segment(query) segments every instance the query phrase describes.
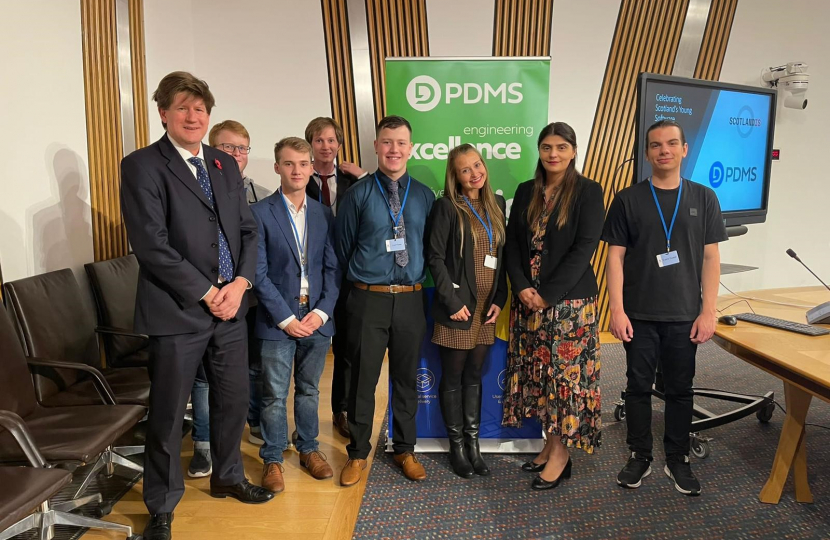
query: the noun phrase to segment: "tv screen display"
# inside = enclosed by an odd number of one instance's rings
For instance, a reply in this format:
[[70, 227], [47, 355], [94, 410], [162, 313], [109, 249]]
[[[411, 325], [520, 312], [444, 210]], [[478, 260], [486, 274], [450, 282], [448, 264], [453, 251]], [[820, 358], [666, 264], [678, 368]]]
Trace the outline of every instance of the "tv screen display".
[[691, 79], [641, 73], [638, 83], [638, 118], [635, 151], [635, 181], [647, 180], [651, 173], [651, 167], [644, 157], [646, 131], [651, 124], [664, 119], [674, 120], [683, 127], [688, 145], [688, 153], [682, 164], [680, 176], [712, 188], [717, 195], [727, 226], [763, 222], [767, 212], [776, 97], [774, 90]]

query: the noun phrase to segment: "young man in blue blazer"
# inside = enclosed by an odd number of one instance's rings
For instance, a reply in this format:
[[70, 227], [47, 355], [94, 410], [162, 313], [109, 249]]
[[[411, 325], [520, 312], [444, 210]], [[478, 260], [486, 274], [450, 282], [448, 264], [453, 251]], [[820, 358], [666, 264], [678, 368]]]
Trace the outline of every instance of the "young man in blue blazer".
[[303, 139], [289, 136], [275, 145], [275, 172], [281, 176], [281, 189], [251, 207], [259, 230], [255, 291], [259, 301], [255, 333], [261, 341], [262, 387], [261, 433], [264, 443], [259, 452], [264, 463], [262, 485], [276, 494], [284, 490], [283, 453], [288, 448], [288, 432], [286, 402], [293, 367], [295, 392], [294, 413], [297, 436], [296, 447], [300, 455], [300, 463], [316, 479], [330, 478], [334, 474], [317, 442], [318, 430], [319, 383], [335, 327], [332, 318], [341, 278], [333, 243], [333, 216], [329, 209], [306, 195], [306, 187], [313, 170], [310, 145]]

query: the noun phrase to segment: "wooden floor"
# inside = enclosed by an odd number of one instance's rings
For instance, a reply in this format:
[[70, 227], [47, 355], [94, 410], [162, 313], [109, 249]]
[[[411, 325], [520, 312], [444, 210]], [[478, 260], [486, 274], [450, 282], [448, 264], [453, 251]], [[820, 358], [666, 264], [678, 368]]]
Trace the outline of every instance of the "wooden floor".
[[[330, 401], [333, 357], [329, 354], [321, 381], [320, 394], [320, 450], [325, 453], [335, 473], [334, 478], [321, 481], [315, 480], [299, 465], [297, 452], [292, 449], [285, 452], [285, 470], [286, 490], [264, 505], [245, 505], [231, 499], [214, 499], [209, 496], [209, 479], [192, 479], [185, 476], [186, 492], [175, 512], [173, 531], [175, 540], [227, 540], [257, 540], [289, 534], [294, 538], [336, 540], [351, 539], [372, 461], [372, 456], [359, 484], [345, 489], [339, 485], [339, 473], [347, 458], [345, 447], [348, 441], [334, 431], [330, 412]], [[107, 520], [131, 525], [136, 533], [142, 533], [147, 517], [146, 509], [142, 499], [142, 486], [140, 482], [116, 505]], [[384, 416], [388, 397], [388, 368], [385, 362], [377, 389], [373, 435], [373, 444], [377, 439]], [[247, 442], [247, 427], [242, 447], [245, 470], [249, 479], [258, 484], [261, 476], [262, 464], [258, 454], [259, 447]], [[182, 465], [186, 471], [192, 452], [192, 441], [188, 436], [183, 442]], [[86, 540], [112, 540], [116, 537], [111, 533], [91, 531], [82, 537]], [[289, 433], [293, 431], [292, 396], [289, 400]], [[618, 342], [607, 332], [601, 335], [601, 343]]]
[[[293, 539], [351, 539], [372, 461], [370, 454], [369, 465], [359, 484], [345, 489], [339, 485], [339, 473], [347, 459], [345, 448], [348, 441], [334, 431], [330, 410], [332, 367], [332, 356], [329, 355], [321, 381], [320, 396], [320, 450], [325, 453], [335, 473], [334, 478], [326, 480], [315, 480], [299, 466], [298, 453], [292, 448], [285, 452], [284, 458], [286, 490], [268, 503], [261, 505], [246, 505], [231, 499], [214, 499], [209, 496], [209, 478], [197, 479], [185, 478], [186, 491], [174, 514], [173, 533], [175, 540], [260, 540], [264, 538], [279, 538], [290, 534]], [[147, 512], [142, 499], [142, 484], [138, 483], [114, 508], [107, 520], [131, 525], [137, 534], [142, 533], [147, 517]], [[258, 455], [259, 447], [247, 442], [247, 426], [242, 448], [245, 471], [249, 479], [259, 485], [262, 469], [262, 462]], [[385, 362], [376, 394], [373, 441], [376, 441], [386, 408], [388, 393], [388, 370]], [[192, 455], [192, 440], [187, 436], [183, 442], [182, 466], [186, 470]], [[84, 540], [112, 540], [117, 537], [112, 533], [91, 531], [83, 536]], [[289, 433], [294, 430], [292, 408], [293, 398], [289, 395]]]

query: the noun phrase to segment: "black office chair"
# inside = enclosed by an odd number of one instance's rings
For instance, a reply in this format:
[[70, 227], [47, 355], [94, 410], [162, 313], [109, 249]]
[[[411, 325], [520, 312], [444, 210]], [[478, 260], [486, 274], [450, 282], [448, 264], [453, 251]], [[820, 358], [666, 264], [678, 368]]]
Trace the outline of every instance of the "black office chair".
[[100, 494], [57, 504], [50, 504], [49, 500], [71, 481], [72, 474], [64, 469], [51, 468], [38, 449], [34, 439], [21, 418], [17, 415], [8, 411], [0, 410], [0, 432], [6, 430], [12, 435], [20, 450], [26, 457], [30, 466], [24, 467], [0, 466], [0, 485], [4, 486], [0, 494], [0, 540], [7, 540], [32, 529], [38, 529], [38, 539], [53, 539], [55, 525], [64, 525], [94, 529], [120, 531], [129, 539], [133, 538], [131, 526], [108, 522], [71, 513], [69, 511], [89, 503], [102, 501]]
[[95, 300], [98, 318], [98, 326], [96, 330], [103, 339], [107, 367], [145, 367], [149, 364], [148, 336], [133, 332], [135, 303], [139, 268], [136, 257], [132, 254], [114, 259], [84, 264]]

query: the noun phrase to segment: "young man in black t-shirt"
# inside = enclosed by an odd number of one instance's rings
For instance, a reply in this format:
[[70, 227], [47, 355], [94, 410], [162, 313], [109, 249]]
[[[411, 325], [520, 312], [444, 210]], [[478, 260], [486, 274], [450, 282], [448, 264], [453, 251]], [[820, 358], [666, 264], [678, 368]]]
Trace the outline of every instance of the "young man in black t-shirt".
[[631, 456], [617, 478], [618, 485], [636, 489], [651, 472], [652, 451], [651, 418], [651, 392], [656, 370], [660, 363], [665, 389], [665, 474], [673, 480], [677, 490], [687, 495], [700, 495], [700, 484], [692, 472], [688, 458], [693, 405], [693, 381], [697, 346], [713, 337], [716, 320], [716, 302], [720, 273], [719, 243], [728, 239], [714, 190], [680, 177], [680, 166], [689, 149], [682, 128], [673, 121], [662, 121], [650, 126], [646, 136], [646, 158], [653, 168], [653, 176], [620, 192], [610, 207], [602, 238], [609, 244], [607, 270], [612, 334], [623, 342], [627, 358], [627, 384], [625, 395], [627, 438]]

